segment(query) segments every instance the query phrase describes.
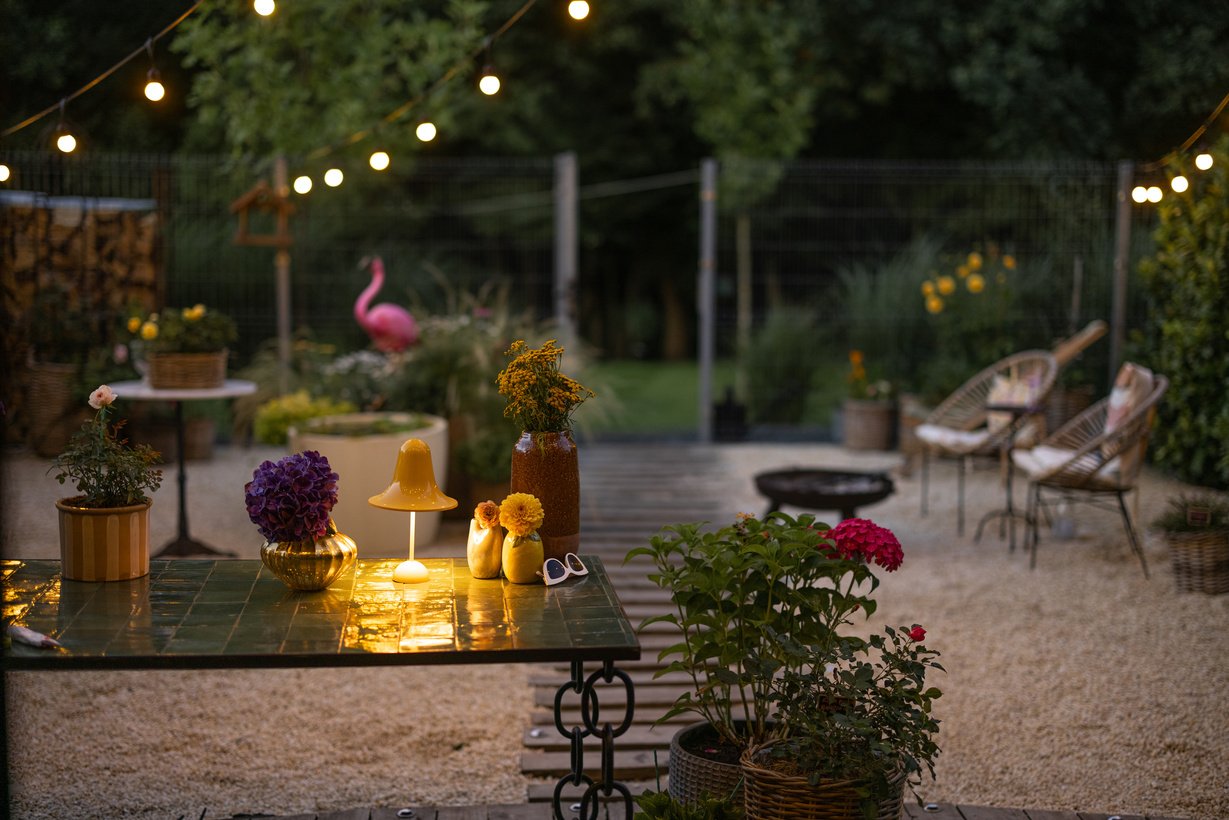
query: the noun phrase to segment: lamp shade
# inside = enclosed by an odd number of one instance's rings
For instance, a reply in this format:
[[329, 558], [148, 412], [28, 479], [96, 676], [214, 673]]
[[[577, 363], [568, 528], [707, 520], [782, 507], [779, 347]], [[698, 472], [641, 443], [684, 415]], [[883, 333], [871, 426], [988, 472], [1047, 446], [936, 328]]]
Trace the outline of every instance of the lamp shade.
[[369, 504], [380, 508], [405, 511], [441, 511], [453, 509], [458, 506], [457, 500], [444, 494], [436, 484], [429, 445], [419, 439], [409, 439], [402, 444], [397, 459], [392, 482], [384, 492], [369, 498]]

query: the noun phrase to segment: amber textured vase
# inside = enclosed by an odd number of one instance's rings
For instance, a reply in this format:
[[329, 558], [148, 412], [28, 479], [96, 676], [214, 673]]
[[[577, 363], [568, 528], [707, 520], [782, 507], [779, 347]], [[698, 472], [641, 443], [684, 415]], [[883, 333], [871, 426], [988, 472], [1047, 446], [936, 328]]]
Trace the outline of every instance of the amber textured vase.
[[543, 543], [544, 557], [562, 559], [570, 552], [579, 552], [580, 534], [580, 501], [578, 452], [570, 430], [555, 432], [523, 432], [513, 450], [511, 462], [511, 492], [531, 493], [541, 502], [544, 512], [544, 520], [538, 531]]

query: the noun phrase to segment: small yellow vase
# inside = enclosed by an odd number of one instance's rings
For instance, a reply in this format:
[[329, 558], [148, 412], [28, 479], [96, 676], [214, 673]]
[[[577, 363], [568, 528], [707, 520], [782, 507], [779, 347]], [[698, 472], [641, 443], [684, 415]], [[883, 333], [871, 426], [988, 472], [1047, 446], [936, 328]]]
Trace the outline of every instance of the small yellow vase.
[[508, 580], [516, 584], [533, 584], [541, 582], [540, 574], [544, 561], [543, 543], [537, 532], [524, 536], [520, 536], [509, 533], [503, 541], [502, 559], [503, 573]]
[[467, 544], [467, 561], [472, 576], [477, 579], [494, 579], [499, 577], [502, 565], [501, 538], [502, 528], [497, 524], [489, 528], [481, 526], [477, 519], [471, 519]]

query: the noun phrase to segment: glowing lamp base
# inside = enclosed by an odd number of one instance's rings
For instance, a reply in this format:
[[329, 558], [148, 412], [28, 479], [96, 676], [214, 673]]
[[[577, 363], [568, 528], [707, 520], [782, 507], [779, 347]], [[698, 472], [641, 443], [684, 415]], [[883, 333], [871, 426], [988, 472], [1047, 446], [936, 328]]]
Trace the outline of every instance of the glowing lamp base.
[[395, 569], [393, 575], [393, 581], [400, 583], [420, 583], [428, 580], [428, 571], [424, 564], [416, 560], [408, 560], [399, 564]]

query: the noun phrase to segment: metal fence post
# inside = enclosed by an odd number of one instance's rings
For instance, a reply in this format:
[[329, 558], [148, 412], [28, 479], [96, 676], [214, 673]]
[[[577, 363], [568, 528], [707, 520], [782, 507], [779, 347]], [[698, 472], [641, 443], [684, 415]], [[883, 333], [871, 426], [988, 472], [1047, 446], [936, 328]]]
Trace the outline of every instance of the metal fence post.
[[716, 267], [717, 161], [711, 157], [701, 162], [699, 273], [697, 293], [699, 381], [698, 386], [699, 442], [713, 442], [712, 405], [712, 376], [715, 348], [716, 292]]
[[555, 237], [553, 298], [555, 319], [561, 344], [566, 347], [576, 338], [576, 294], [578, 263], [578, 181], [577, 158], [575, 152], [566, 152], [554, 156], [554, 191]]
[[1131, 204], [1130, 191], [1133, 180], [1133, 161], [1126, 160], [1118, 162], [1117, 203], [1115, 226], [1115, 250], [1114, 254], [1110, 325], [1110, 347], [1108, 383], [1112, 386], [1122, 359], [1125, 336], [1127, 275], [1130, 251], [1131, 221]]
[[[276, 293], [279, 370], [279, 393], [284, 394], [289, 393], [289, 377], [291, 366], [291, 290], [290, 275], [291, 259], [288, 247], [278, 247], [275, 257]], [[279, 197], [287, 196], [289, 189], [288, 184], [287, 163], [283, 154], [275, 157], [274, 168], [274, 192]]]

